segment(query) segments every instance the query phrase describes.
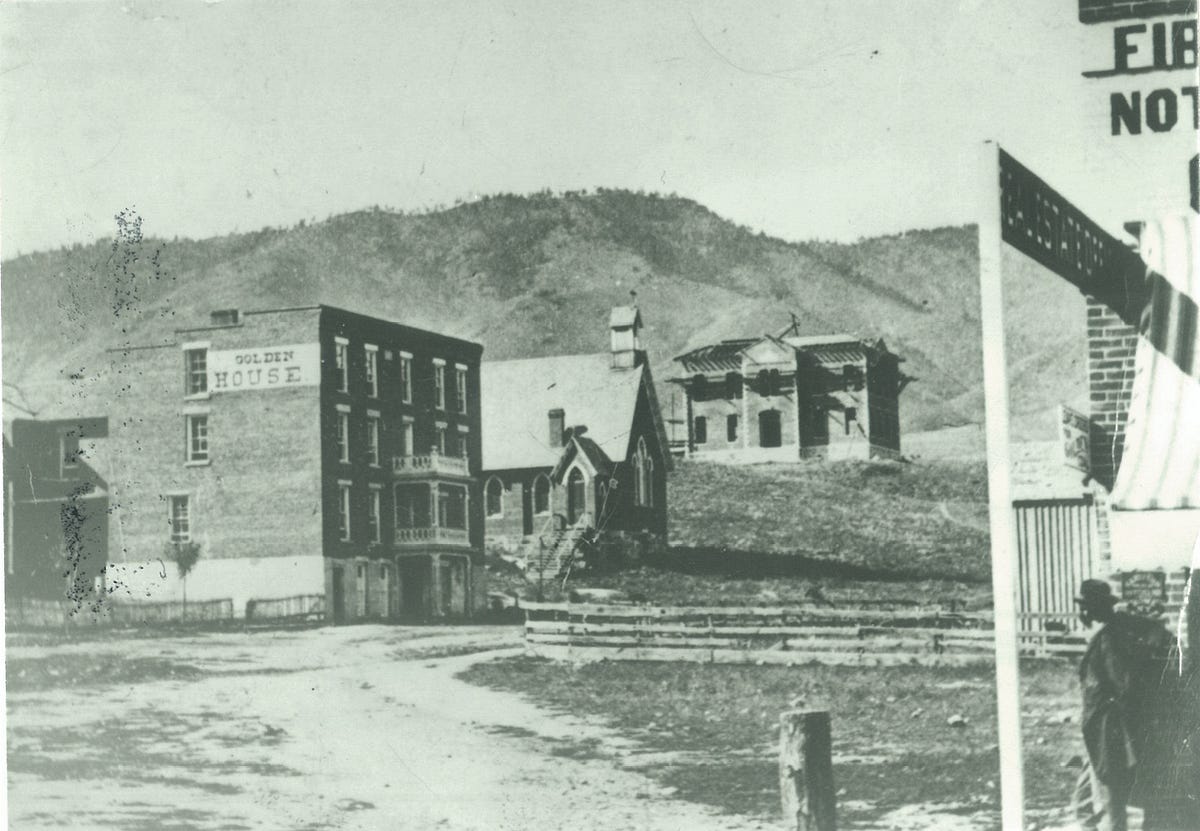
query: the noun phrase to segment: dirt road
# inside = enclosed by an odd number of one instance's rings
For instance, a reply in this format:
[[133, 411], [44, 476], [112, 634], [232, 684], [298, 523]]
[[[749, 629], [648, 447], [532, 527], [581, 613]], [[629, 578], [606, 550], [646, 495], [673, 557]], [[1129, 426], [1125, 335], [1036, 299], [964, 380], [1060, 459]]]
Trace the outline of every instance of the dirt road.
[[[513, 696], [464, 684], [452, 676], [486, 649], [502, 655], [520, 649], [517, 629], [486, 627], [449, 629], [358, 626], [268, 633], [202, 634], [166, 638], [105, 640], [44, 646], [11, 646], [8, 651], [9, 817], [12, 828], [231, 829], [572, 829], [576, 831], [634, 829], [756, 829], [777, 827], [727, 815], [673, 798], [643, 775], [611, 763], [625, 740], [597, 724], [546, 713]], [[609, 759], [581, 757], [566, 752], [584, 737], [603, 742]]]

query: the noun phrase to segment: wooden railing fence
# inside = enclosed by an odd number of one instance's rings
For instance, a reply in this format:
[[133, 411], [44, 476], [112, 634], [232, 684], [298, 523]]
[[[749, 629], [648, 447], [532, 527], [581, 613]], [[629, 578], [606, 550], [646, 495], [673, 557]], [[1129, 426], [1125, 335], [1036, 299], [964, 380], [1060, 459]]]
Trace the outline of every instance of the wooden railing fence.
[[[994, 629], [991, 614], [950, 612], [940, 607], [917, 607], [898, 610], [813, 607], [654, 607], [623, 604], [526, 603], [525, 648], [532, 655], [565, 660], [642, 660], [714, 663], [796, 664], [810, 663], [874, 665], [965, 665], [991, 662], [994, 655]], [[1019, 638], [1024, 655], [1043, 657], [1081, 653], [1085, 643], [1082, 635], [1045, 627], [1046, 620], [1022, 620]]]

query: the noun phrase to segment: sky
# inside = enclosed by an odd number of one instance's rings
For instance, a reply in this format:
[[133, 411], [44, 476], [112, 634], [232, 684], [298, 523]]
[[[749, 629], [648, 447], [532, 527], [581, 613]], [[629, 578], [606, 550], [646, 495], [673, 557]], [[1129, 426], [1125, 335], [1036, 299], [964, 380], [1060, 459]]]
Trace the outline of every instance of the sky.
[[133, 207], [152, 236], [197, 238], [295, 223], [376, 205], [414, 212], [490, 193], [616, 187], [684, 195], [739, 223], [789, 240], [842, 239], [973, 221], [979, 200], [979, 146], [993, 138], [1109, 225], [1131, 217], [1139, 194], [1163, 188], [1147, 180], [1144, 158], [1112, 142], [1089, 109], [1100, 97], [1081, 93], [1089, 38], [1072, 2], [963, 0], [792, 0], [788, 2], [348, 2], [251, 0], [126, 2], [7, 2], [0, 6], [0, 252], [4, 258], [112, 235], [117, 211]]

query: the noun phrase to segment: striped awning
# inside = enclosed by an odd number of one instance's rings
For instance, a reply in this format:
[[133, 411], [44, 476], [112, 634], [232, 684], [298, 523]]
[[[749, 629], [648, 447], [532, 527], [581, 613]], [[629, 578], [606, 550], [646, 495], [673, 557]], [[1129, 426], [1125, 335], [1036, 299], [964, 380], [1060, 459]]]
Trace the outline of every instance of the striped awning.
[[1142, 320], [1142, 335], [1138, 343], [1129, 413], [1126, 425], [1124, 451], [1110, 500], [1114, 509], [1131, 511], [1200, 508], [1200, 329], [1197, 325], [1197, 301], [1200, 297], [1200, 275], [1196, 260], [1199, 246], [1195, 213], [1148, 223], [1141, 233], [1141, 254], [1149, 271], [1149, 298]]

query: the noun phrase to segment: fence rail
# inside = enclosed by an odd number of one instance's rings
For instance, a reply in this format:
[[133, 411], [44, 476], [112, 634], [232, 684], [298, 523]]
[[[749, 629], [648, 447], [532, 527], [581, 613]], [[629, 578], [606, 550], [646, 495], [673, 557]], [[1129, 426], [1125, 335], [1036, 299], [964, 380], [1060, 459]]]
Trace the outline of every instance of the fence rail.
[[[917, 607], [898, 610], [807, 607], [657, 607], [614, 604], [526, 603], [525, 645], [530, 655], [573, 660], [643, 660], [729, 663], [798, 664], [811, 662], [870, 665], [963, 665], [994, 661], [994, 623], [991, 614], [951, 612], [939, 607]], [[1038, 657], [1079, 654], [1086, 645], [1082, 635], [1068, 632], [1056, 614], [1022, 617], [1018, 637], [1023, 654]]]
[[10, 627], [53, 628], [188, 622], [209, 622], [233, 619], [233, 601], [229, 599], [183, 602], [155, 602], [122, 604], [105, 602], [95, 608], [88, 604], [78, 605], [72, 602], [24, 598], [10, 603], [5, 608], [6, 625]]
[[325, 595], [302, 595], [275, 599], [252, 599], [247, 602], [246, 611], [247, 620], [318, 619], [325, 617]]

